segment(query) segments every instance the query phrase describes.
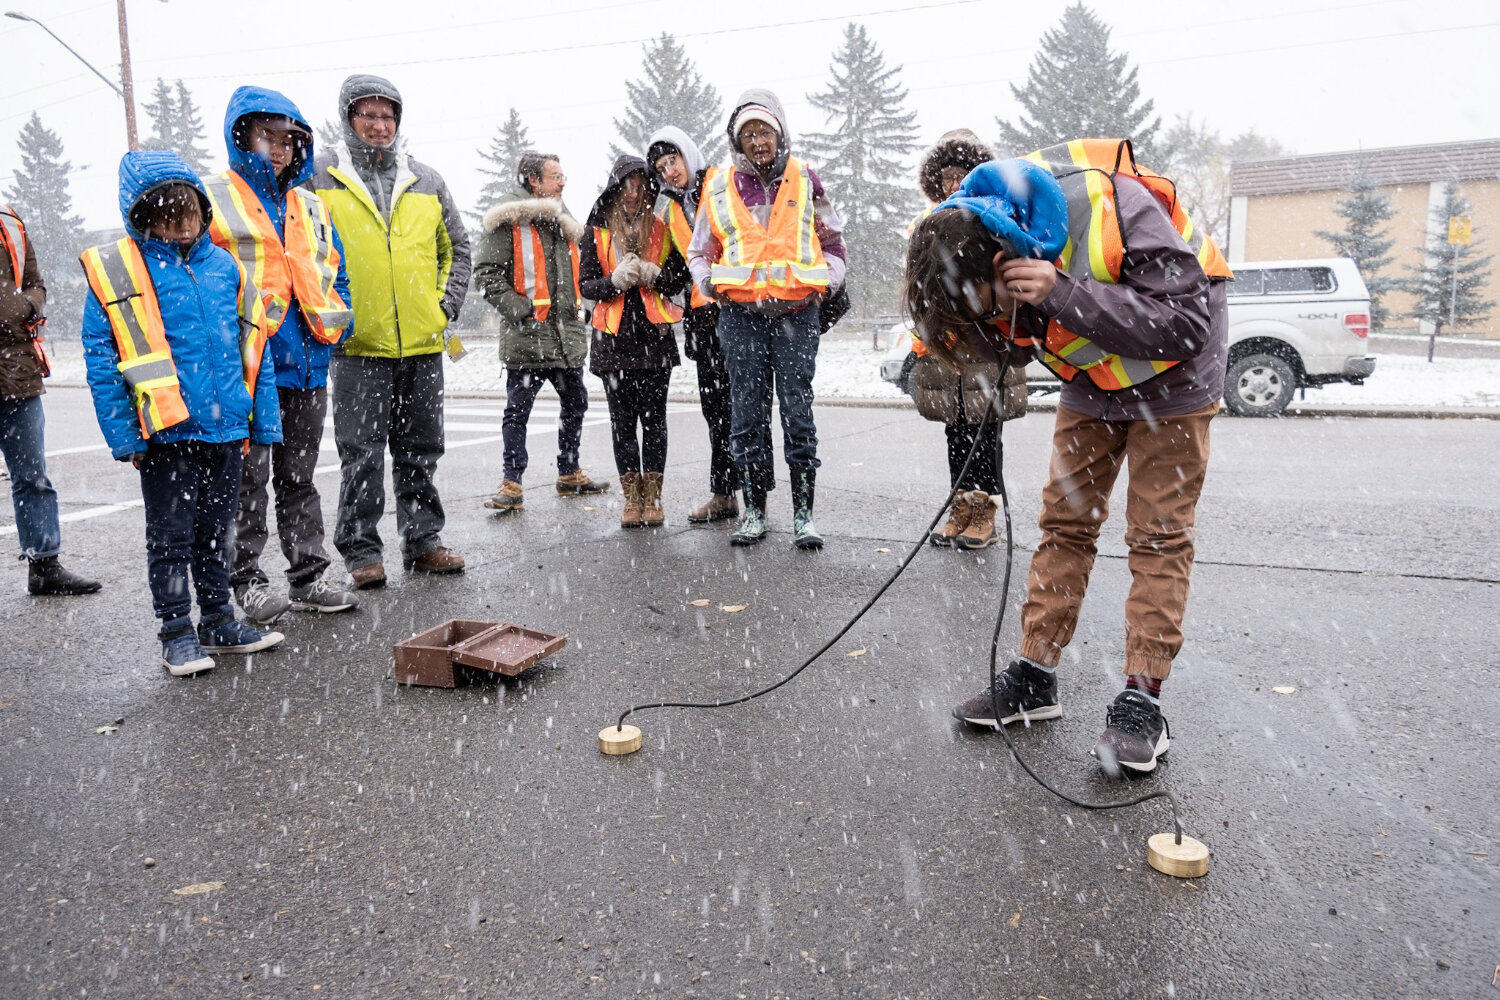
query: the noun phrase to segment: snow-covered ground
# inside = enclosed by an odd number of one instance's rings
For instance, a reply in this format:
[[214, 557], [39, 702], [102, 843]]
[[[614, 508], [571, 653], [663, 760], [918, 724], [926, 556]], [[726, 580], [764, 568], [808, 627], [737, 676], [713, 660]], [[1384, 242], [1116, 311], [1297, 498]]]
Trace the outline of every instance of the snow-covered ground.
[[[1500, 341], [1462, 341], [1462, 357], [1455, 357], [1447, 342], [1439, 341], [1436, 360], [1429, 364], [1422, 352], [1426, 341], [1404, 336], [1371, 336], [1368, 350], [1379, 359], [1375, 373], [1362, 387], [1340, 384], [1307, 391], [1307, 403], [1370, 406], [1457, 408], [1500, 411]], [[822, 340], [814, 389], [819, 399], [888, 400], [903, 398], [897, 389], [879, 378], [878, 369], [883, 352], [875, 350], [870, 335], [837, 331]], [[462, 362], [447, 364], [447, 388], [454, 393], [503, 393], [505, 376], [493, 337], [469, 341], [470, 353]], [[84, 380], [81, 355], [65, 346], [54, 352], [54, 380], [81, 384]], [[672, 393], [691, 395], [696, 391], [695, 366], [684, 358], [684, 365], [673, 372]], [[603, 394], [603, 383], [589, 375], [590, 392]], [[890, 334], [880, 334], [882, 348]]]

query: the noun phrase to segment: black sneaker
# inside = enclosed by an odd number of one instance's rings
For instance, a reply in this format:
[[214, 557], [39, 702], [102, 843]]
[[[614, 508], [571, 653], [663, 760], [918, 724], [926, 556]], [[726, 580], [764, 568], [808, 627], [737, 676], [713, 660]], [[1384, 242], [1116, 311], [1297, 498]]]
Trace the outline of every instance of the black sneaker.
[[954, 708], [952, 713], [954, 717], [972, 725], [998, 729], [1002, 726], [1019, 721], [1030, 723], [1058, 718], [1062, 714], [1056, 691], [1056, 675], [1034, 667], [1018, 659], [997, 675], [996, 682], [999, 686], [998, 702], [1002, 715], [997, 723], [994, 700], [990, 687]]
[[1118, 695], [1107, 711], [1107, 727], [1091, 753], [1111, 777], [1120, 777], [1122, 767], [1142, 774], [1156, 769], [1156, 759], [1166, 753], [1170, 746], [1170, 728], [1158, 705], [1145, 695], [1135, 689], [1127, 689]]

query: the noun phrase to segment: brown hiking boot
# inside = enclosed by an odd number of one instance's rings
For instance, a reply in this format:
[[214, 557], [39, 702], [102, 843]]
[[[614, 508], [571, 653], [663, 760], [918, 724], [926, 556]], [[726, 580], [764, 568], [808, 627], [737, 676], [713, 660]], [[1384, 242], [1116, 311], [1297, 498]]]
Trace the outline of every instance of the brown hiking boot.
[[523, 489], [520, 483], [509, 479], [505, 479], [494, 495], [484, 500], [483, 507], [503, 513], [520, 512], [523, 508]]
[[633, 472], [620, 474], [620, 482], [624, 503], [620, 517], [621, 528], [643, 527], [643, 484], [641, 474]]
[[721, 494], [715, 493], [701, 506], [691, 511], [686, 518], [692, 523], [704, 523], [737, 518], [739, 514], [739, 506], [734, 494]]
[[970, 510], [970, 518], [968, 524], [955, 540], [956, 547], [973, 550], [983, 549], [994, 545], [996, 541], [995, 520], [997, 513], [997, 506], [989, 494], [977, 490], [969, 492]]
[[665, 518], [662, 502], [662, 491], [664, 474], [660, 472], [646, 472], [642, 480], [642, 523], [649, 527], [657, 527], [664, 524]]
[[607, 480], [595, 481], [580, 469], [565, 475], [559, 475], [555, 482], [556, 491], [561, 495], [573, 495], [590, 494], [604, 492], [609, 490], [610, 484]]
[[361, 590], [381, 588], [385, 586], [387, 580], [383, 564], [379, 562], [375, 562], [352, 569], [350, 573], [354, 587]]
[[403, 568], [409, 571], [438, 575], [462, 573], [466, 565], [464, 558], [452, 550], [440, 545], [414, 558], [408, 557], [403, 559]]
[[952, 547], [956, 538], [968, 527], [973, 513], [969, 498], [970, 494], [966, 491], [959, 491], [954, 495], [947, 522], [929, 534], [928, 540], [932, 545], [942, 547]]

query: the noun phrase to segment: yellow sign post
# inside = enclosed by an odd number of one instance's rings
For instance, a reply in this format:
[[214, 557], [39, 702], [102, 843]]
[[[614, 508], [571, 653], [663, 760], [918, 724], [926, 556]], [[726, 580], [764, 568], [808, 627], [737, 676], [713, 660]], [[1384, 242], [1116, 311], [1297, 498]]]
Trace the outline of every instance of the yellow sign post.
[[1451, 245], [1470, 245], [1472, 236], [1472, 227], [1471, 218], [1467, 216], [1450, 216], [1448, 220], [1448, 229], [1447, 242]]

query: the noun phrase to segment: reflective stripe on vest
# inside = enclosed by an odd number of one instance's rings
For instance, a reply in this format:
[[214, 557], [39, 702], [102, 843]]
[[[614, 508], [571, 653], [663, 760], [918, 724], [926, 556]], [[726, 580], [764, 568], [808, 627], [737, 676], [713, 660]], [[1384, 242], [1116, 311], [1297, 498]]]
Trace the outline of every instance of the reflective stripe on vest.
[[280, 328], [290, 301], [296, 300], [313, 337], [323, 343], [337, 343], [352, 320], [352, 312], [334, 288], [341, 258], [333, 243], [331, 217], [320, 197], [295, 188], [287, 192], [283, 239], [257, 195], [237, 173], [227, 171], [205, 182], [213, 210], [209, 233], [216, 244], [235, 254], [264, 298], [271, 335]]
[[27, 239], [24, 225], [11, 207], [7, 203], [0, 212], [0, 237], [11, 260], [13, 268], [13, 275], [17, 291], [23, 291], [24, 271], [27, 254]]
[[[686, 260], [693, 233], [693, 226], [689, 223], [683, 206], [676, 200], [662, 193], [658, 198], [654, 211], [658, 218], [663, 221], [679, 254]], [[695, 309], [711, 304], [713, 300], [708, 297], [693, 282], [689, 302], [690, 308]]]
[[[171, 353], [154, 286], [137, 243], [127, 237], [113, 243], [87, 249], [80, 258], [89, 286], [107, 315], [120, 357], [117, 367], [133, 397], [144, 437], [150, 438], [154, 433], [185, 421], [189, 416]], [[239, 341], [243, 380], [253, 402], [261, 361], [268, 336], [266, 314], [261, 296], [243, 265], [239, 265], [238, 303]]]
[[828, 288], [831, 275], [816, 232], [810, 172], [798, 158], [788, 158], [767, 225], [762, 227], [744, 203], [734, 182], [735, 168], [714, 168], [706, 182], [703, 209], [707, 212], [712, 231], [721, 246], [720, 259], [710, 266], [710, 280], [715, 288], [734, 301], [749, 302], [770, 298], [797, 302]]
[[[1025, 157], [1050, 171], [1062, 187], [1068, 207], [1068, 238], [1056, 266], [1070, 274], [1112, 284], [1119, 281], [1126, 245], [1119, 223], [1114, 178], [1122, 173], [1143, 183], [1168, 213], [1174, 226], [1209, 277], [1232, 278], [1232, 273], [1216, 243], [1196, 227], [1177, 199], [1172, 181], [1136, 165], [1129, 139], [1081, 139], [1033, 152]], [[1055, 319], [1049, 322], [1044, 339], [1017, 334], [1016, 344], [1039, 350], [1042, 361], [1065, 381], [1071, 381], [1082, 370], [1098, 388], [1112, 391], [1143, 383], [1181, 362], [1122, 358], [1067, 330]]]
[[[612, 299], [597, 302], [594, 308], [592, 323], [594, 328], [613, 335], [618, 333], [623, 315], [626, 297], [633, 291], [639, 294], [644, 306], [647, 319], [653, 324], [668, 324], [680, 321], [683, 314], [682, 306], [669, 300], [653, 288], [639, 286]], [[645, 259], [654, 261], [658, 266], [663, 266], [672, 252], [665, 224], [653, 215], [651, 236]], [[602, 267], [606, 275], [613, 272], [617, 264], [612, 233], [606, 228], [594, 227], [595, 248]]]
[[[516, 292], [526, 297], [532, 304], [536, 321], [543, 324], [548, 319], [552, 300], [546, 272], [546, 254], [539, 232], [532, 225], [518, 224], [512, 226], [513, 240], [513, 287]], [[583, 301], [579, 286], [579, 251], [576, 243], [570, 241], [568, 245], [571, 263], [575, 306]]]

